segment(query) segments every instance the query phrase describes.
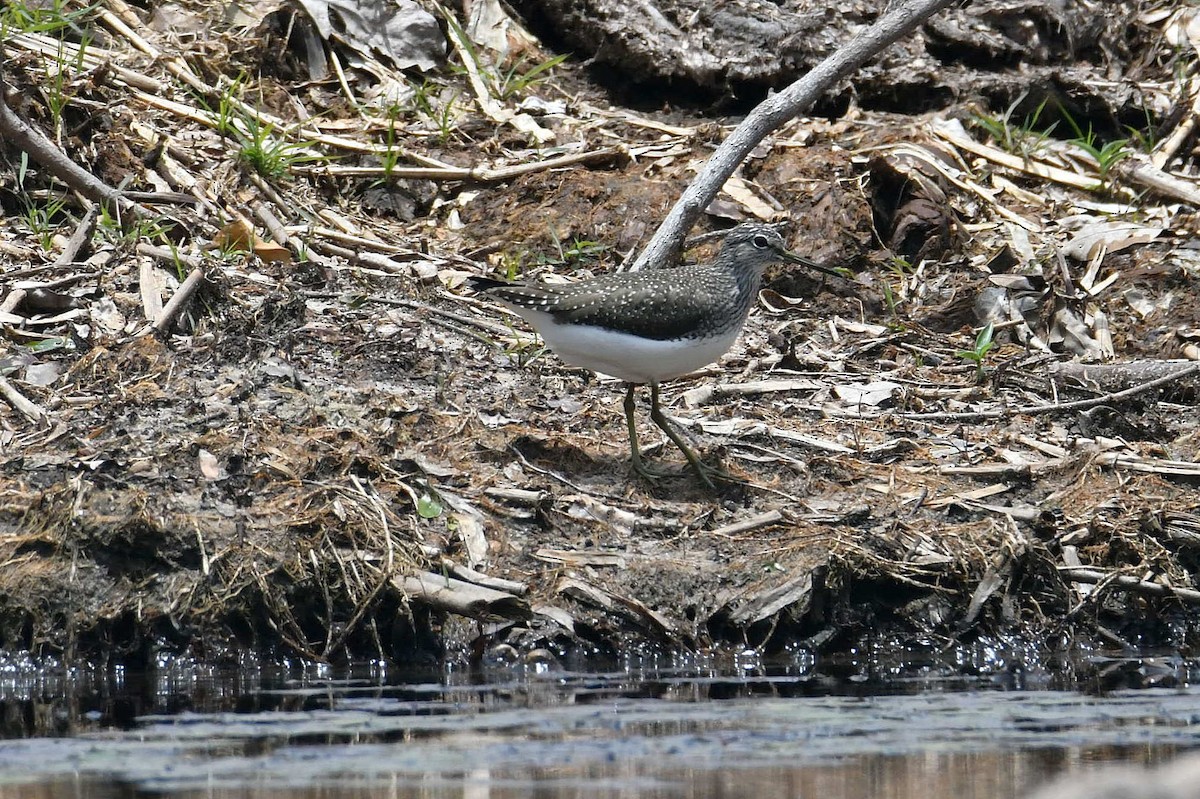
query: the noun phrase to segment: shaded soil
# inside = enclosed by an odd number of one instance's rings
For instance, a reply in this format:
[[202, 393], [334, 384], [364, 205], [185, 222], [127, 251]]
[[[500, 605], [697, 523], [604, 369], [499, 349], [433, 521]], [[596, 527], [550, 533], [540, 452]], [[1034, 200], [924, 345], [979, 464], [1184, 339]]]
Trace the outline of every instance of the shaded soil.
[[[1196, 373], [1149, 387], [1136, 368], [1111, 384], [1061, 368], [1198, 359], [1194, 205], [1144, 189], [1127, 166], [1151, 157], [1132, 150], [1124, 164], [1098, 176], [1098, 161], [1008, 92], [979, 91], [1022, 81], [1023, 55], [982, 64], [941, 36], [937, 85], [962, 81], [919, 115], [853, 109], [837, 119], [795, 121], [764, 143], [708, 212], [712, 229], [763, 216], [784, 220], [794, 250], [847, 271], [845, 279], [815, 279], [780, 267], [770, 273], [743, 337], [721, 362], [663, 392], [671, 413], [711, 460], [739, 480], [712, 493], [685, 471], [680, 455], [641, 418], [642, 440], [654, 462], [676, 473], [648, 484], [631, 474], [619, 384], [563, 365], [517, 322], [462, 287], [468, 274], [581, 277], [614, 269], [643, 242], [734, 119], [612, 108], [585, 68], [569, 61], [501, 105], [539, 97], [542, 147], [516, 125], [487, 118], [461, 73], [433, 72], [428, 83], [376, 63], [377, 72], [421, 86], [389, 114], [365, 100], [379, 88], [364, 72], [352, 71], [357, 117], [335, 79], [316, 81], [257, 59], [282, 43], [278, 19], [255, 30], [262, 49], [246, 48], [244, 32], [201, 16], [219, 34], [201, 42], [141, 31], [214, 88], [245, 72], [244, 99], [298, 127], [304, 108], [312, 125], [270, 133], [337, 161], [288, 163], [283, 175], [260, 175], [246, 156], [246, 134], [221, 133], [158, 98], [198, 110], [218, 108], [220, 90], [200, 100], [98, 18], [107, 61], [157, 82], [160, 92], [136, 95], [127, 75], [82, 68], [66, 84], [68, 102], [57, 126], [40, 40], [14, 36], [4, 44], [20, 113], [87, 168], [129, 188], [190, 193], [201, 203], [158, 207], [167, 231], [104, 222], [77, 256], [55, 261], [84, 211], [37, 167], [0, 144], [4, 323], [0, 371], [13, 391], [0, 403], [0, 648], [77, 656], [149, 654], [162, 646], [218, 655], [242, 643], [310, 656], [378, 655], [400, 661], [454, 648], [483, 656], [500, 641], [524, 652], [651, 644], [845, 650], [867, 639], [938, 647], [1012, 635], [1052, 647], [1097, 645], [1192, 647], [1200, 521]], [[1136, 37], [1101, 38], [1120, 29], [1112, 17], [1087, 52], [1104, 57], [1071, 63], [1086, 77], [1057, 90], [1081, 103], [1107, 102], [1075, 122], [1128, 119], [1131, 103], [1156, 142], [1166, 141], [1188, 105], [1191, 84], [1176, 79], [1195, 58], [1148, 49], [1144, 30], [1174, 30], [1188, 20], [1145, 12]], [[598, 151], [591, 163], [495, 178], [358, 176], [344, 167], [377, 166], [385, 159], [354, 150], [401, 143], [400, 168], [433, 163], [491, 169]], [[468, 608], [403, 582], [416, 571], [449, 576], [456, 565], [524, 585], [490, 584], [504, 596], [521, 594], [510, 606], [491, 595]], [[279, 219], [292, 261], [218, 251], [210, 245], [232, 217], [243, 216], [264, 240]], [[150, 327], [193, 266], [203, 270], [202, 287], [165, 333]], [[1017, 153], [1085, 180], [1087, 188], [998, 162], [992, 153]], [[1166, 169], [1195, 192], [1195, 158], [1182, 139]], [[992, 321], [996, 344], [981, 355], [983, 370], [965, 355]], [[1123, 68], [1138, 78], [1098, 98], [1094, 87]], [[856, 91], [883, 93], [892, 78], [873, 67]], [[1105, 253], [1081, 238], [1098, 230], [1112, 238]], [[944, 125], [991, 149], [970, 151]], [[102, 3], [121, 18], [146, 12]]]

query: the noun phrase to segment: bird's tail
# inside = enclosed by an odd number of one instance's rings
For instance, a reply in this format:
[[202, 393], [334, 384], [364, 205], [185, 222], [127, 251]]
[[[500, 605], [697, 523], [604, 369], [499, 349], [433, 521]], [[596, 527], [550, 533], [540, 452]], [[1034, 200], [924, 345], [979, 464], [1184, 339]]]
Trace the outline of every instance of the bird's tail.
[[485, 292], [489, 290], [511, 285], [508, 281], [478, 276], [467, 277], [466, 283], [467, 287], [476, 292]]

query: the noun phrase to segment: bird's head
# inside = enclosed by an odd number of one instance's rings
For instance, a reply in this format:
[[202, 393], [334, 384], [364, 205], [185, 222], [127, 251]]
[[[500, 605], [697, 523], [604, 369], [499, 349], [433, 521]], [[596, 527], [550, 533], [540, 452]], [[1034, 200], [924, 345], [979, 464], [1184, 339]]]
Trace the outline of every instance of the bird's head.
[[843, 277], [837, 272], [815, 263], [811, 260], [788, 250], [781, 236], [773, 227], [759, 223], [745, 223], [733, 229], [725, 236], [719, 256], [721, 260], [730, 261], [742, 268], [754, 268], [760, 270], [772, 263], [781, 262], [791, 262], [832, 276]]

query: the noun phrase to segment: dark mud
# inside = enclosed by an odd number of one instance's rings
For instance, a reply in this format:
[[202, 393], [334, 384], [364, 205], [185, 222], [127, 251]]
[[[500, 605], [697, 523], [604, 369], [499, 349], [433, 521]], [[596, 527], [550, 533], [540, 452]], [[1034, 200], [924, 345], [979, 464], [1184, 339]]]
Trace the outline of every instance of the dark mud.
[[[614, 653], [644, 643], [702, 651], [727, 642], [769, 650], [849, 651], [869, 640], [939, 645], [1016, 636], [1052, 649], [1101, 645], [1193, 647], [1197, 628], [1195, 580], [1199, 477], [1195, 374], [1151, 386], [1138, 373], [1103, 388], [1086, 374], [1058, 370], [1092, 361], [1136, 365], [1197, 358], [1195, 206], [1149, 189], [1117, 167], [1103, 178], [1060, 124], [1049, 134], [1008, 91], [980, 100], [978, 80], [1026, 80], [1020, 66], [996, 62], [964, 79], [968, 58], [937, 81], [963, 81], [945, 105], [921, 115], [854, 109], [838, 119], [792, 122], [760, 148], [709, 211], [712, 228], [759, 216], [782, 219], [793, 249], [850, 272], [824, 282], [780, 270], [770, 276], [740, 343], [718, 365], [663, 389], [668, 406], [705, 452], [743, 481], [709, 493], [677, 463], [674, 449], [646, 438], [653, 459], [679, 475], [642, 483], [629, 471], [619, 385], [565, 367], [497, 309], [468, 295], [464, 278], [483, 273], [583, 276], [617, 268], [638, 247], [734, 119], [615, 109], [569, 61], [524, 94], [563, 105], [536, 115], [557, 149], [482, 115], [462, 74], [433, 74], [433, 108], [448, 109], [448, 132], [417, 101], [396, 114], [352, 116], [335, 81], [310, 84], [306, 76], [250, 71], [262, 107], [286, 115], [306, 103], [328, 109], [314, 126], [366, 146], [401, 137], [409, 155], [489, 169], [595, 150], [595, 163], [500, 178], [398, 181], [381, 207], [376, 180], [338, 169], [380, 163], [340, 142], [309, 144], [338, 160], [267, 181], [238, 156], [238, 145], [174, 107], [135, 94], [127, 75], [98, 69], [74, 75], [67, 115], [79, 124], [91, 102], [112, 110], [105, 128], [69, 126], [63, 150], [97, 174], [129, 176], [133, 187], [193, 192], [205, 204], [164, 211], [169, 233], [102, 227], [77, 256], [55, 262], [83, 210], [70, 203], [37, 223], [53, 180], [39, 168], [21, 190], [4, 189], [4, 346], [0, 370], [12, 390], [0, 404], [0, 649], [150, 662], [161, 649], [218, 655], [226, 646], [284, 650], [302, 658], [418, 660], [459, 652], [481, 659], [499, 643], [520, 655], [543, 649]], [[1143, 112], [1146, 134], [1165, 143], [1189, 100], [1176, 80], [1180, 56], [1139, 37], [1105, 40], [1086, 51], [1105, 58], [1073, 62], [1076, 79], [1059, 89], [1125, 120], [1130, 102]], [[252, 218], [265, 239], [267, 220], [288, 224], [293, 262], [229, 255], [205, 247], [235, 214]], [[214, 87], [257, 63], [230, 26], [203, 45], [143, 33], [202, 65]], [[98, 20], [109, 62], [145, 72], [167, 97], [179, 79]], [[6, 80], [17, 88], [43, 86], [48, 71], [32, 42], [7, 40]], [[165, 331], [154, 331], [155, 305], [171, 299], [192, 267], [204, 274], [187, 312]], [[1082, 234], [1119, 221], [1138, 229], [1097, 249]], [[1167, 159], [1178, 181], [1193, 186], [1194, 154], [1182, 145]], [[980, 369], [965, 355], [987, 321], [998, 331]], [[17, 106], [34, 123], [49, 128], [52, 112], [44, 93]], [[1072, 87], [1106, 85], [1115, 69], [1140, 91], [1077, 94]], [[4, 184], [14, 187], [21, 155], [1, 144]], [[1147, 12], [1140, 25], [1177, 32], [1185, 19]], [[354, 87], [365, 94], [375, 79], [355, 70]], [[279, 42], [268, 25], [258, 31], [265, 49]]]

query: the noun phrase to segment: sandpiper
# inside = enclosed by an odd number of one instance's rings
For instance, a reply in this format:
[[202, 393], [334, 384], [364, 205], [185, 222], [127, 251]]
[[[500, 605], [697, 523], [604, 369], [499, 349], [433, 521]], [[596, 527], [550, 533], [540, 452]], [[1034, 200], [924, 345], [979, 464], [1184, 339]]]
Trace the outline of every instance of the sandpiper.
[[663, 477], [647, 468], [640, 453], [634, 419], [634, 388], [640, 384], [650, 384], [652, 421], [677, 445], [702, 481], [713, 488], [712, 476], [722, 473], [705, 465], [668, 421], [659, 404], [659, 382], [687, 374], [717, 360], [734, 344], [756, 298], [765, 266], [784, 260], [835, 276], [839, 274], [787, 250], [779, 233], [765, 224], [745, 223], [728, 232], [715, 262], [605, 275], [569, 284], [512, 282], [480, 277], [470, 278], [468, 285], [502, 303], [526, 320], [564, 362], [627, 381], [625, 412], [634, 470], [646, 478]]

